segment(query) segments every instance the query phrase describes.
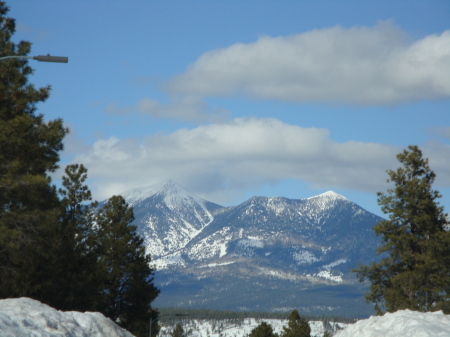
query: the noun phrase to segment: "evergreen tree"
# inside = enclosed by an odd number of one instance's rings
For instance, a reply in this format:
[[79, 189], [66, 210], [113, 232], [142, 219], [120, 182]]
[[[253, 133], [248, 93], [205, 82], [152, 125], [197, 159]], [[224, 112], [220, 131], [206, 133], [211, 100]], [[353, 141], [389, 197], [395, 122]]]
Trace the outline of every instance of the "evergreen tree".
[[443, 309], [445, 313], [450, 313], [450, 232], [446, 229], [447, 223], [445, 215], [437, 200], [441, 196], [438, 191], [432, 189], [432, 185], [435, 179], [435, 174], [428, 165], [428, 159], [423, 159], [421, 150], [416, 146], [409, 146], [409, 148], [396, 156], [403, 166], [394, 171], [387, 171], [389, 178], [388, 182], [394, 183], [394, 188], [388, 189], [387, 194], [378, 193], [378, 201], [384, 213], [389, 215], [389, 220], [383, 220], [374, 226], [374, 230], [377, 235], [382, 237], [383, 245], [378, 249], [377, 254], [384, 253], [388, 255], [379, 262], [355, 269], [362, 283], [367, 278], [371, 283], [370, 289], [366, 295], [367, 302], [373, 302], [378, 313], [382, 312], [383, 308], [390, 312], [405, 309], [424, 311]]
[[[60, 119], [45, 122], [42, 115], [36, 113], [36, 104], [44, 101], [48, 98], [50, 87], [37, 89], [28, 82], [28, 77], [33, 72], [26, 59], [6, 59], [0, 61], [0, 232], [0, 297], [27, 296], [42, 300], [51, 293], [53, 283], [51, 270], [55, 256], [51, 242], [58, 228], [58, 212], [59, 202], [56, 189], [51, 183], [49, 173], [56, 171], [60, 152], [63, 148], [62, 140], [67, 132]], [[0, 56], [28, 55], [32, 45], [24, 40], [16, 44], [10, 40], [15, 31], [15, 20], [6, 16], [9, 9], [4, 2], [0, 1]]]
[[143, 240], [136, 232], [136, 226], [130, 224], [134, 219], [133, 211], [121, 196], [112, 196], [100, 210], [97, 216], [98, 235], [97, 240], [100, 249], [99, 261], [100, 275], [103, 275], [100, 296], [98, 304], [104, 314], [112, 320], [117, 322], [123, 327], [138, 336], [148, 336], [150, 318], [156, 318], [156, 312], [152, 310], [150, 304], [157, 296], [159, 291], [153, 284], [153, 270], [149, 267], [150, 256], [146, 255]]
[[334, 330], [331, 324], [328, 320], [324, 318], [322, 321], [324, 330], [324, 334], [323, 337], [328, 337], [332, 336], [332, 333]]
[[78, 227], [83, 232], [89, 230], [90, 224], [86, 224], [85, 218], [87, 218], [88, 210], [85, 203], [92, 200], [91, 193], [85, 182], [87, 178], [87, 169], [81, 164], [73, 164], [66, 166], [65, 171], [66, 175], [62, 177], [62, 182], [63, 188], [59, 189], [59, 192], [62, 197], [62, 206], [64, 209], [64, 221], [66, 226]]
[[273, 329], [271, 325], [263, 321], [258, 326], [253, 329], [252, 330], [248, 336], [251, 337], [277, 337], [278, 335], [273, 332]]
[[186, 337], [186, 335], [183, 328], [182, 328], [181, 324], [178, 323], [175, 328], [170, 334], [173, 337]]
[[89, 203], [92, 199], [90, 190], [85, 183], [87, 176], [87, 170], [83, 165], [74, 164], [66, 166], [62, 182], [63, 188], [58, 190], [62, 197], [61, 202], [62, 213], [60, 221], [59, 246], [58, 252], [59, 256], [57, 270], [59, 281], [55, 286], [55, 307], [62, 310], [77, 310], [81, 311], [92, 310], [93, 303], [98, 292], [97, 271], [97, 252], [93, 228], [94, 221], [93, 212], [98, 203]]
[[283, 332], [281, 336], [284, 337], [310, 337], [311, 330], [308, 321], [300, 316], [297, 310], [293, 310], [291, 314], [289, 315], [288, 320], [288, 326], [283, 328]]
[[[121, 197], [112, 197], [93, 219], [93, 212], [90, 193], [85, 183], [88, 171], [81, 165], [71, 165], [67, 167], [59, 200], [57, 191], [50, 178], [50, 174], [58, 168], [59, 153], [63, 148], [63, 139], [68, 130], [64, 128], [62, 120], [44, 121], [43, 114], [36, 114], [36, 105], [49, 97], [50, 86], [37, 89], [27, 81], [32, 72], [26, 59], [0, 59], [0, 298], [25, 296], [31, 297], [61, 309], [101, 311], [137, 336], [147, 336], [150, 317], [156, 319], [158, 313], [149, 306], [159, 292], [153, 285], [153, 270], [149, 267], [150, 257], [146, 255], [142, 240], [136, 233], [136, 227], [129, 224], [133, 219], [133, 212]], [[27, 56], [31, 49], [31, 44], [25, 41], [15, 44], [11, 39], [15, 31], [15, 20], [6, 16], [9, 8], [0, 0], [0, 56]]]

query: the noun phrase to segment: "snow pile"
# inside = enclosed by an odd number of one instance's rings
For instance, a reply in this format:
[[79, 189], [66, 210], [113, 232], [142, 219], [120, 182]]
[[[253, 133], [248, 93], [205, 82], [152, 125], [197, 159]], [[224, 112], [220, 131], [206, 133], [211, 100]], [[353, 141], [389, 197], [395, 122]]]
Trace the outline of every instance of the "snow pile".
[[[78, 312], [66, 312], [58, 311], [38, 301], [27, 298], [0, 300], [0, 336], [5, 337], [132, 337], [134, 336], [99, 313], [91, 312], [82, 313]], [[393, 313], [387, 313], [383, 316], [374, 316], [350, 325], [337, 333], [334, 337], [450, 337], [450, 315], [445, 315], [440, 311], [432, 313], [424, 313], [404, 310]], [[183, 320], [182, 324], [185, 332], [190, 332], [192, 337], [201, 337], [205, 336], [244, 337], [263, 320], [256, 319], [245, 319], [239, 324], [223, 321]], [[322, 322], [316, 321], [310, 321], [311, 335], [316, 337], [323, 336], [324, 326]], [[287, 324], [286, 320], [267, 319], [262, 321], [270, 323], [276, 332], [281, 332], [283, 326]], [[160, 336], [169, 336], [174, 326], [164, 326], [160, 332]], [[339, 323], [330, 323], [332, 328], [343, 328], [347, 324]]]
[[0, 335], [4, 337], [112, 337], [133, 337], [132, 334], [121, 328], [109, 319], [99, 313], [93, 312], [79, 313], [81, 312], [66, 312], [58, 311], [38, 301], [28, 298], [21, 298], [17, 299], [10, 299], [0, 300]]
[[407, 310], [403, 310], [392, 313], [387, 313], [382, 316], [372, 316], [368, 319], [362, 320], [354, 324], [348, 326], [343, 330], [337, 333], [334, 337], [398, 337], [402, 336], [409, 337], [450, 337], [450, 315], [444, 315], [442, 311], [424, 313]]

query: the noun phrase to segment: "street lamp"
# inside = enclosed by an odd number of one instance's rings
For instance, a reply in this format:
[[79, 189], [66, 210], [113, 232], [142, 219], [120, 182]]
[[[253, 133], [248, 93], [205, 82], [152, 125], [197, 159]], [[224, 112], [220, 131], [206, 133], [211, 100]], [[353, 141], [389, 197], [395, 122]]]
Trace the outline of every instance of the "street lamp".
[[158, 320], [160, 318], [166, 316], [173, 316], [177, 317], [184, 316], [190, 316], [186, 314], [165, 314], [163, 315], [162, 315], [153, 320], [154, 319], [150, 318], [150, 328], [149, 337], [151, 337], [152, 333], [151, 334], [152, 330], [152, 324], [153, 322]]
[[29, 59], [31, 59], [43, 62], [49, 62], [64, 63], [68, 63], [68, 57], [60, 56], [50, 56], [48, 53], [47, 55], [29, 56], [8, 56], [0, 57], [0, 60], [16, 58]]

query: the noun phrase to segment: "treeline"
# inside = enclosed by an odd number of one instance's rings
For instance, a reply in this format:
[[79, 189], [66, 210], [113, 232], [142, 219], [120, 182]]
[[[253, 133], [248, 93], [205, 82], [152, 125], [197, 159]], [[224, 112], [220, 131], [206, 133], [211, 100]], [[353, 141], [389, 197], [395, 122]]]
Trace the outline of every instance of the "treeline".
[[[172, 324], [181, 320], [225, 320], [229, 321], [236, 320], [241, 320], [251, 318], [263, 320], [266, 319], [279, 319], [284, 320], [288, 319], [290, 312], [260, 312], [252, 311], [248, 312], [242, 311], [235, 311], [203, 309], [164, 308], [158, 308], [160, 315], [160, 322], [166, 322]], [[348, 323], [354, 323], [355, 319], [336, 316], [316, 316], [302, 315], [302, 317], [309, 321], [322, 321]]]
[[[245, 337], [311, 337], [311, 328], [305, 316], [300, 316], [297, 310], [293, 310], [289, 315], [286, 312], [281, 332], [275, 333], [271, 324], [266, 321], [268, 319], [258, 318], [256, 319], [259, 325], [252, 329]], [[207, 336], [214, 335], [224, 336], [229, 329], [243, 329], [245, 317], [239, 318], [234, 317], [229, 319], [208, 320], [209, 326], [206, 331]], [[192, 335], [194, 331], [198, 333], [200, 323], [195, 320], [181, 320], [179, 315], [176, 323], [171, 322], [167, 325], [165, 336], [180, 337], [184, 337]], [[338, 325], [329, 323], [329, 321], [323, 321], [324, 332], [323, 337], [331, 337], [340, 329]], [[175, 328], [170, 332], [171, 327]], [[234, 313], [229, 311], [225, 313]], [[255, 313], [258, 315], [263, 313]]]
[[[83, 165], [75, 164], [66, 167], [61, 189], [57, 189], [49, 176], [58, 169], [59, 154], [63, 149], [63, 139], [68, 132], [61, 119], [46, 122], [43, 115], [36, 113], [36, 105], [49, 97], [50, 87], [36, 88], [28, 82], [28, 76], [33, 72], [26, 59], [8, 58], [0, 61], [0, 298], [31, 297], [61, 310], [99, 311], [137, 336], [148, 336], [150, 318], [156, 318], [158, 313], [149, 306], [159, 292], [153, 285], [153, 271], [149, 266], [150, 258], [145, 252], [142, 239], [131, 224], [134, 219], [133, 211], [121, 196], [113, 196], [101, 208], [92, 200], [90, 191], [86, 184], [87, 170]], [[9, 9], [4, 2], [0, 1], [0, 56], [28, 56], [32, 43], [25, 41], [15, 44], [11, 39], [15, 31], [15, 20], [6, 16]], [[157, 323], [151, 332], [157, 333]]]

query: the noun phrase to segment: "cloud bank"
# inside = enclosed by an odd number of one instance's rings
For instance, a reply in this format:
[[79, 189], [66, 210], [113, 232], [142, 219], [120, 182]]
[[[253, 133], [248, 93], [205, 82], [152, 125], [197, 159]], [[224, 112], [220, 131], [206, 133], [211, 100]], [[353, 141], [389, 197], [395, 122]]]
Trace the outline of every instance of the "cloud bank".
[[177, 96], [171, 96], [169, 102], [164, 104], [156, 100], [147, 97], [140, 100], [133, 106], [119, 106], [115, 103], [109, 103], [104, 108], [105, 112], [112, 115], [129, 115], [135, 113], [139, 113], [157, 118], [161, 118], [198, 123], [208, 123], [223, 122], [229, 118], [230, 113], [224, 109], [216, 107], [216, 108], [209, 107], [205, 100], [199, 97], [192, 95], [179, 95]]
[[148, 185], [171, 178], [204, 198], [220, 203], [228, 203], [241, 195], [245, 189], [252, 188], [286, 179], [298, 179], [306, 182], [315, 188], [338, 188], [369, 192], [373, 193], [385, 188], [386, 175], [385, 169], [397, 167], [395, 156], [401, 149], [389, 145], [351, 141], [340, 143], [332, 140], [327, 130], [315, 128], [305, 128], [287, 124], [275, 119], [239, 118], [226, 123], [205, 125], [190, 129], [183, 129], [167, 134], [162, 133], [149, 136], [141, 141], [131, 139], [121, 140], [114, 137], [97, 141], [92, 147], [90, 151], [78, 156], [74, 161], [84, 163], [89, 170], [89, 176], [94, 179], [93, 190], [97, 198], [106, 198], [133, 188]]
[[[106, 198], [133, 188], [152, 184], [171, 178], [206, 199], [222, 204], [232, 202], [246, 190], [288, 179], [297, 179], [305, 182], [313, 188], [345, 189], [373, 193], [386, 190], [387, 169], [394, 169], [399, 166], [395, 156], [403, 149], [393, 145], [353, 141], [335, 142], [326, 129], [308, 128], [288, 124], [276, 119], [241, 118], [229, 120], [230, 114], [222, 109], [209, 107], [205, 98], [212, 97], [236, 96], [260, 100], [266, 99], [304, 103], [326, 103], [334, 105], [375, 106], [393, 105], [423, 100], [450, 99], [450, 30], [413, 41], [390, 22], [382, 22], [373, 27], [334, 28], [318, 29], [287, 37], [261, 37], [256, 42], [247, 44], [238, 43], [227, 48], [210, 51], [202, 55], [182, 74], [168, 80], [163, 86], [169, 99], [166, 104], [150, 98], [143, 98], [132, 107], [120, 107], [113, 103], [105, 107], [105, 111], [112, 114], [142, 113], [157, 118], [166, 118], [201, 123], [215, 123], [177, 131], [150, 135], [140, 140], [111, 138], [98, 141], [74, 161], [86, 164], [95, 183], [91, 185], [97, 198]], [[437, 183], [450, 187], [450, 172], [447, 159], [450, 155], [450, 146], [434, 140], [420, 145], [437, 175]], [[433, 134], [449, 139], [449, 127], [443, 126], [429, 131]]]
[[334, 28], [318, 29], [296, 35], [285, 37], [261, 37], [256, 42], [247, 44], [237, 43], [227, 48], [210, 51], [202, 55], [182, 74], [167, 81], [164, 88], [173, 93], [206, 97], [214, 97], [240, 95], [251, 99], [270, 99], [295, 102], [313, 102], [362, 106], [394, 105], [406, 102], [435, 99], [450, 99], [450, 29], [439, 35], [430, 35], [415, 41], [409, 41], [405, 34], [390, 22], [381, 22], [374, 27]]

